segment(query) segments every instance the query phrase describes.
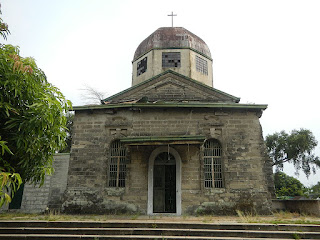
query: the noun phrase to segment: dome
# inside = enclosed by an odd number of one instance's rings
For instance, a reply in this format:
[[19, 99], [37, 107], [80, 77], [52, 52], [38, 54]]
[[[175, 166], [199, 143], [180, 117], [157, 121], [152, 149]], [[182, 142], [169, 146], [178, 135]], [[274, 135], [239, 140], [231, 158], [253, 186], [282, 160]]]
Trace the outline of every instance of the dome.
[[158, 29], [143, 41], [140, 44], [136, 50], [134, 56], [133, 61], [139, 57], [143, 55], [152, 49], [160, 49], [181, 48], [190, 48], [204, 55], [209, 58], [211, 58], [210, 50], [204, 41], [200, 38], [194, 34], [182, 27], [163, 27]]

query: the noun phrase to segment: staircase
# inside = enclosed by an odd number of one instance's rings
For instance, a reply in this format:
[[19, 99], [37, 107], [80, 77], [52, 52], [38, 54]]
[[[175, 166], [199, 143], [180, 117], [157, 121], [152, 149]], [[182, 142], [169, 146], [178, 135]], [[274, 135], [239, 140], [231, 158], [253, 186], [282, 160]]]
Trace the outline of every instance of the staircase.
[[118, 220], [113, 221], [95, 222], [81, 222], [77, 221], [67, 222], [59, 221], [55, 222], [45, 221], [0, 221], [0, 239], [11, 240], [18, 240], [22, 239], [31, 240], [39, 240], [44, 239], [48, 240], [55, 239], [68, 239], [66, 240], [90, 239], [94, 240], [111, 239], [119, 240], [126, 239], [134, 240], [149, 239], [185, 239], [189, 240], [210, 239], [246, 240], [271, 239], [320, 239], [320, 225], [267, 224], [227, 223], [228, 224], [212, 223], [182, 222], [165, 222], [146, 220], [128, 220], [124, 221]]

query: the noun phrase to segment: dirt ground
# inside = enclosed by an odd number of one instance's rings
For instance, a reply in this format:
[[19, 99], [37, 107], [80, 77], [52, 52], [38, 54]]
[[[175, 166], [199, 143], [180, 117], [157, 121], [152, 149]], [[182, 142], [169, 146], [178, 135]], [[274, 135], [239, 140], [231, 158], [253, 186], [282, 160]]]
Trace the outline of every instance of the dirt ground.
[[315, 224], [320, 225], [320, 217], [303, 215], [296, 213], [281, 212], [279, 213], [275, 213], [272, 215], [265, 216], [257, 215], [246, 215], [238, 212], [238, 216], [213, 216], [209, 215], [203, 216], [183, 216], [161, 215], [152, 216], [140, 215], [69, 215], [57, 213], [37, 214], [6, 213], [0, 213], [0, 220], [30, 220], [53, 221], [125, 221], [130, 222], [134, 221], [167, 222], [192, 222], [215, 223], [266, 223], [277, 224], [281, 223], [290, 224]]

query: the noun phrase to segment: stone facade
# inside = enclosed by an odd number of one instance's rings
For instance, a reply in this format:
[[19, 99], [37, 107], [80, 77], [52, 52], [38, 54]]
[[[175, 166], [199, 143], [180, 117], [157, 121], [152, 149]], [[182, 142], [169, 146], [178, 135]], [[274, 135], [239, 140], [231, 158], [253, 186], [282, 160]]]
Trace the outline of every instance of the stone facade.
[[[237, 209], [250, 212], [271, 213], [271, 198], [273, 186], [271, 163], [266, 154], [259, 118], [267, 105], [239, 104], [240, 99], [213, 88], [211, 58], [209, 48], [200, 38], [182, 28], [160, 28], [140, 44], [136, 51], [133, 63], [133, 86], [102, 101], [102, 105], [75, 107], [73, 138], [67, 188], [62, 209], [68, 213], [140, 213], [145, 214], [172, 213], [177, 215], [186, 214], [234, 214]], [[195, 62], [196, 55], [209, 58], [209, 72], [203, 72]], [[171, 60], [167, 62], [163, 58], [163, 52], [173, 52]], [[172, 62], [177, 65], [168, 69]]]
[[[181, 207], [182, 213], [200, 214], [205, 213], [228, 214], [233, 213], [235, 209], [252, 210], [261, 213], [270, 213], [271, 196], [269, 190], [273, 188], [271, 177], [271, 164], [265, 153], [265, 148], [259, 118], [262, 110], [253, 109], [189, 108], [163, 108], [130, 108], [89, 109], [76, 111], [74, 122], [74, 132], [66, 196], [66, 200], [63, 206], [65, 212], [90, 212], [103, 213], [136, 212], [147, 213], [148, 191], [148, 174], [149, 158], [152, 152], [161, 146], [171, 148], [177, 151], [181, 159]], [[190, 136], [203, 136], [207, 139], [215, 138], [222, 144], [223, 154], [224, 189], [204, 188], [203, 163], [202, 152], [203, 142], [165, 141], [157, 141], [145, 143], [134, 143], [126, 145], [129, 151], [127, 167], [126, 186], [122, 188], [108, 187], [109, 146], [113, 140], [133, 137]]]

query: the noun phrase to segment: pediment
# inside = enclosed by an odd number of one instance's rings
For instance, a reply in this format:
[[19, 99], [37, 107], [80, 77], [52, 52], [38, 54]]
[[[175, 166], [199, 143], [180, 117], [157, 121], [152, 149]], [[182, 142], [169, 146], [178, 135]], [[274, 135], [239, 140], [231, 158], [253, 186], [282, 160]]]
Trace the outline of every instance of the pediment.
[[145, 101], [152, 102], [162, 101], [167, 102], [239, 102], [239, 98], [233, 96], [184, 76], [172, 71], [167, 71], [144, 82], [127, 89], [104, 100], [105, 103], [113, 103]]
[[178, 88], [183, 89], [186, 87], [184, 85], [176, 81], [172, 81], [174, 80], [168, 78], [167, 81], [165, 81], [155, 84], [154, 87], [156, 90], [162, 90], [163, 88], [167, 89], [171, 87], [173, 88], [180, 89]]

